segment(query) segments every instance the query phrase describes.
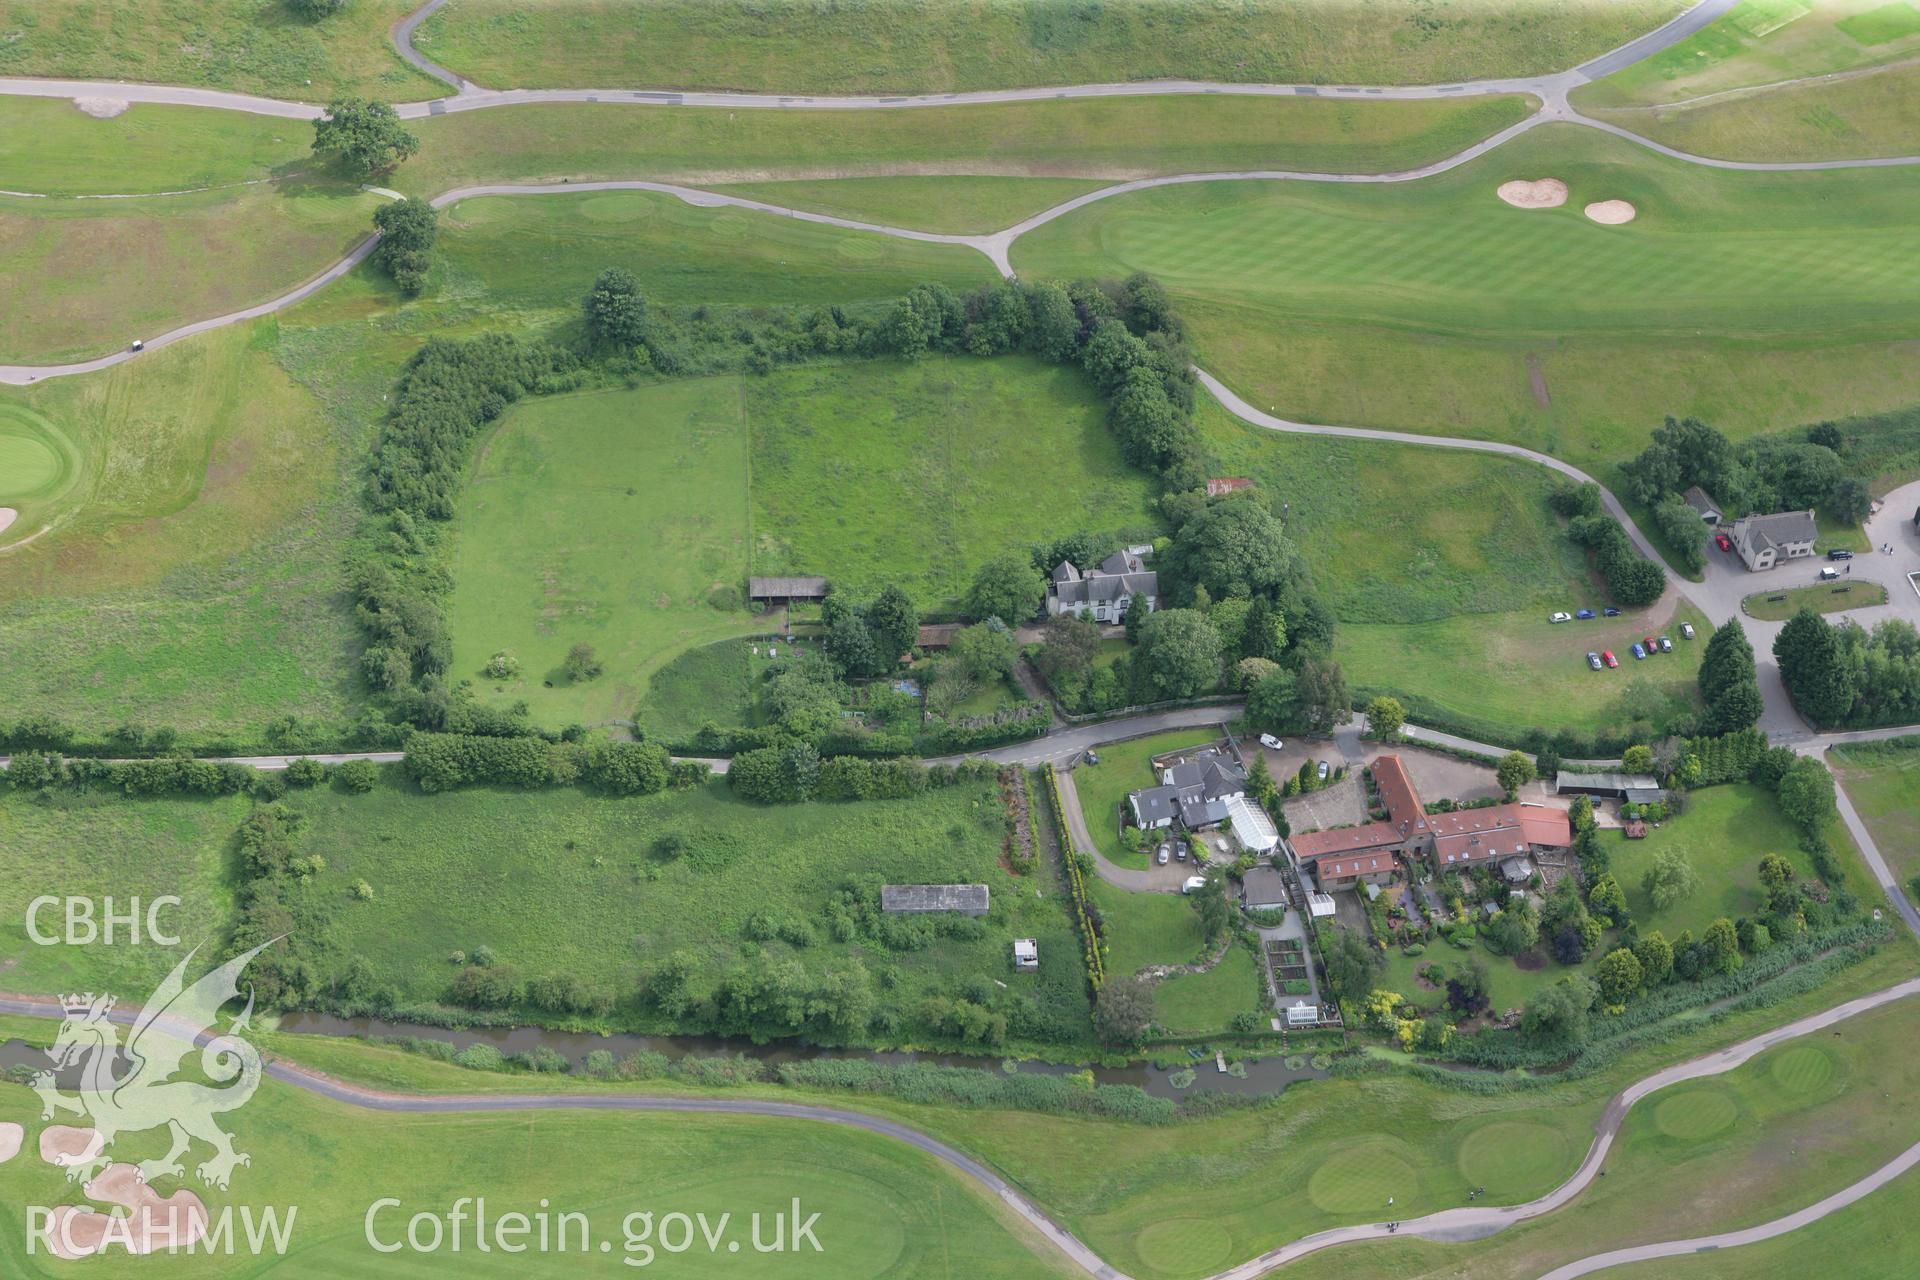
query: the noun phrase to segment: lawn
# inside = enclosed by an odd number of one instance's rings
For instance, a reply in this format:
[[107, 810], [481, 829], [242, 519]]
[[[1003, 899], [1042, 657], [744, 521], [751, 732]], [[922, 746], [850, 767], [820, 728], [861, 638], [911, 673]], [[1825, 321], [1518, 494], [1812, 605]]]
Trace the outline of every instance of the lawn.
[[962, 595], [979, 564], [993, 555], [1079, 530], [1157, 530], [1148, 477], [1126, 465], [1107, 427], [1105, 405], [1079, 371], [1024, 357], [997, 359], [931, 358], [909, 364], [887, 361], [795, 368], [741, 383], [752, 453], [752, 574], [826, 574], [841, 588], [865, 597], [892, 583], [902, 586], [922, 608], [944, 605]]
[[57, 195], [151, 193], [252, 181], [310, 166], [313, 131], [308, 122], [234, 112], [141, 103], [116, 116], [100, 120], [77, 109], [70, 100], [10, 97], [0, 100], [0, 169], [8, 189]]
[[1209, 728], [1162, 733], [1100, 748], [1098, 766], [1078, 762], [1071, 773], [1086, 823], [1099, 849], [1108, 860], [1124, 867], [1143, 868], [1148, 865], [1147, 856], [1124, 847], [1118, 835], [1120, 807], [1130, 792], [1159, 784], [1150, 762], [1153, 756], [1217, 741], [1220, 733]]
[[1781, 621], [1792, 617], [1803, 608], [1810, 608], [1820, 613], [1834, 613], [1886, 604], [1887, 587], [1873, 582], [1851, 583], [1843, 581], [1836, 585], [1822, 583], [1804, 587], [1757, 592], [1744, 598], [1741, 603], [1742, 612], [1753, 618], [1769, 621]]
[[[598, 723], [628, 717], [660, 664], [682, 650], [765, 625], [741, 608], [748, 543], [748, 442], [737, 379], [676, 381], [638, 391], [535, 398], [516, 407], [480, 447], [459, 507], [448, 622], [455, 641], [452, 672], [473, 681], [490, 701], [527, 701], [540, 723]], [[560, 670], [571, 646], [592, 644], [607, 673], [576, 684]], [[519, 661], [518, 677], [495, 681], [481, 671], [493, 654], [504, 651]]]
[[387, 37], [387, 28], [418, 6], [414, 0], [355, 0], [343, 13], [318, 23], [297, 16], [283, 0], [120, 0], [105, 6], [82, 0], [19, 0], [0, 8], [0, 76], [116, 80], [206, 86], [318, 103], [347, 92], [392, 101], [437, 97], [448, 91], [446, 84], [414, 70], [399, 57]]
[[1154, 1020], [1175, 1036], [1210, 1034], [1227, 1030], [1236, 1015], [1248, 1012], [1261, 1016], [1260, 1029], [1265, 1030], [1271, 1014], [1264, 996], [1264, 979], [1259, 975], [1257, 962], [1244, 945], [1230, 945], [1219, 964], [1207, 973], [1174, 975], [1157, 984], [1154, 990]]
[[[323, 920], [330, 955], [363, 957], [408, 1002], [440, 1000], [456, 972], [448, 956], [486, 946], [528, 978], [559, 971], [618, 998], [614, 1024], [667, 1031], [675, 1021], [636, 999], [643, 975], [682, 949], [698, 962], [690, 987], [703, 998], [751, 951], [796, 963], [815, 978], [859, 959], [875, 977], [875, 1009], [897, 1019], [872, 1037], [893, 1043], [915, 1037], [921, 999], [984, 983], [1000, 1008], [1033, 1007], [1040, 1022], [1016, 1014], [1015, 1041], [1071, 1044], [1085, 1037], [1086, 979], [1072, 925], [1051, 885], [1009, 874], [999, 863], [1005, 814], [991, 783], [957, 786], [909, 800], [762, 807], [741, 801], [719, 779], [690, 791], [617, 801], [564, 789], [528, 794], [483, 789], [424, 798], [395, 778], [365, 797], [326, 790], [298, 793], [291, 802], [308, 817], [300, 841], [301, 853], [323, 856], [326, 870], [308, 882], [300, 908]], [[986, 883], [993, 906], [980, 939], [943, 938], [919, 950], [889, 951], [873, 941], [835, 941], [824, 917], [829, 896], [856, 883], [876, 889], [880, 883]], [[813, 932], [812, 945], [750, 941], [742, 928], [757, 913]], [[1038, 938], [1042, 968], [1033, 974], [1012, 972], [1011, 939]], [[676, 859], [660, 850], [663, 836], [684, 835], [690, 847]], [[352, 901], [347, 889], [362, 878], [374, 887], [372, 901]]]
[[[1756, 914], [1764, 904], [1757, 876], [1758, 861], [1771, 852], [1787, 858], [1802, 878], [1816, 878], [1811, 863], [1799, 846], [1799, 831], [1784, 817], [1772, 795], [1757, 787], [1743, 784], [1708, 788], [1689, 794], [1686, 814], [1650, 830], [1645, 839], [1629, 841], [1617, 830], [1603, 833], [1611, 858], [1612, 872], [1626, 893], [1629, 907], [1642, 933], [1658, 928], [1671, 941], [1685, 929], [1698, 938], [1715, 918]], [[1642, 878], [1660, 852], [1674, 848], [1684, 852], [1699, 878], [1699, 890], [1664, 911], [1656, 911], [1642, 889]], [[1845, 832], [1835, 829], [1829, 833], [1849, 874], [1844, 887], [1861, 894], [1865, 885], [1858, 856]]]
[[[681, 1276], [714, 1277], [740, 1274], [728, 1241], [746, 1254], [753, 1215], [763, 1215], [763, 1241], [797, 1196], [821, 1249], [753, 1256], [756, 1276], [942, 1279], [978, 1276], [1009, 1280], [1071, 1273], [1060, 1254], [985, 1193], [921, 1152], [886, 1136], [801, 1120], [573, 1111], [398, 1116], [339, 1104], [268, 1079], [248, 1104], [220, 1120], [252, 1162], [235, 1173], [231, 1193], [214, 1192], [196, 1181], [161, 1180], [161, 1193], [188, 1185], [217, 1212], [223, 1206], [276, 1207], [294, 1225], [284, 1260], [251, 1252], [235, 1213], [233, 1249], [151, 1256], [135, 1266], [110, 1260], [92, 1266], [162, 1277], [238, 1277], [275, 1269], [303, 1275], [508, 1277], [613, 1277], [662, 1260]], [[529, 1234], [508, 1253], [478, 1250], [471, 1215], [456, 1253], [450, 1232], [439, 1252], [375, 1253], [366, 1227], [376, 1199], [398, 1201], [373, 1213], [373, 1238], [398, 1245], [416, 1211], [440, 1218], [465, 1197], [485, 1197], [489, 1234], [500, 1216], [518, 1212], [554, 1228], [545, 1249]], [[17, 1206], [84, 1202], [61, 1171], [27, 1154], [0, 1167], [0, 1194]], [[27, 1252], [23, 1215], [10, 1215], [0, 1234], [0, 1264], [11, 1277], [71, 1275], [73, 1267]], [[692, 1252], [669, 1254], [660, 1242], [677, 1239], [660, 1219], [675, 1212], [701, 1215], [721, 1240], [711, 1253], [696, 1231]], [[39, 1102], [23, 1088], [0, 1092], [0, 1119], [38, 1129]], [[114, 1149], [117, 1159], [156, 1157], [165, 1152], [164, 1132], [124, 1133]], [[585, 1216], [590, 1242], [581, 1245], [578, 1226], [562, 1228], [565, 1213]], [[56, 1024], [36, 1021], [26, 1031], [44, 1038]]]
[[1866, 823], [1878, 849], [1909, 896], [1920, 899], [1920, 886], [1914, 883], [1920, 872], [1920, 738], [1907, 738], [1884, 744], [1866, 744], [1836, 748], [1831, 757], [1847, 794]]
[[651, 738], [670, 743], [686, 743], [709, 721], [726, 727], [753, 723], [752, 673], [754, 648], [765, 649], [748, 640], [730, 639], [690, 649], [660, 664], [649, 678], [646, 692], [632, 712], [636, 726]]
[[31, 500], [9, 500], [23, 512], [7, 539], [37, 538], [0, 559], [0, 650], [24, 659], [0, 665], [0, 706], [56, 716], [97, 733], [124, 722], [178, 729], [184, 745], [259, 743], [267, 721], [283, 715], [326, 721], [347, 719], [355, 693], [356, 642], [342, 597], [339, 541], [352, 514], [343, 470], [369, 420], [363, 402], [349, 411], [291, 377], [286, 366], [304, 370], [305, 343], [263, 320], [210, 333], [94, 375], [0, 390], [0, 442], [21, 442], [68, 465], [68, 480], [51, 482]]
[[1042, 211], [1108, 184], [1098, 179], [1019, 177], [916, 176], [912, 177], [860, 177], [813, 181], [779, 181], [714, 185], [714, 190], [776, 205], [896, 227], [956, 234], [983, 234], [1006, 228]]
[[1089, 893], [1106, 923], [1107, 970], [1110, 975], [1129, 976], [1150, 965], [1191, 963], [1199, 958], [1204, 944], [1198, 913], [1183, 895], [1126, 891], [1090, 876]]
[[1671, 18], [1679, 6], [1662, 0], [1582, 1], [1549, 14], [1526, 4], [1479, 5], [1438, 16], [1413, 0], [1370, 6], [1298, 7], [1279, 0], [1252, 0], [1226, 9], [1155, 2], [1082, 11], [1057, 5], [1034, 8], [966, 0], [931, 8], [896, 0], [848, 8], [792, 4], [757, 6], [742, 1], [656, 0], [644, 7], [598, 0], [530, 7], [511, 0], [455, 0], [419, 28], [415, 46], [439, 62], [488, 87], [578, 86], [704, 88], [783, 93], [927, 93], [1005, 87], [1177, 78], [1259, 82], [1432, 83], [1563, 70], [1623, 43]]
[[[1257, 405], [1294, 419], [1521, 442], [1568, 459], [1610, 481], [1666, 414], [1699, 416], [1737, 437], [1831, 417], [1902, 406], [1920, 398], [1920, 373], [1903, 344], [1917, 335], [1910, 301], [1920, 264], [1906, 247], [1920, 170], [1761, 174], [1718, 171], [1668, 160], [1606, 135], [1549, 124], [1442, 176], [1406, 184], [1217, 183], [1148, 190], [1097, 202], [1034, 231], [1014, 245], [1014, 266], [1030, 277], [1153, 271], [1182, 300], [1201, 363]], [[1567, 181], [1573, 199], [1557, 210], [1514, 210], [1493, 196], [1500, 181], [1548, 174]], [[1631, 225], [1604, 228], [1585, 219], [1580, 206], [1598, 198], [1630, 199], [1640, 214]]]
[[[210, 954], [224, 943], [233, 907], [228, 864], [235, 831], [251, 804], [243, 797], [131, 800], [109, 792], [95, 794], [58, 790], [48, 802], [0, 786], [0, 844], [8, 853], [0, 862], [0, 900], [6, 907], [0, 930], [0, 967], [6, 990], [48, 994], [92, 990], [117, 992], [124, 1001], [140, 1001], [184, 953], [146, 939], [146, 905], [168, 894], [181, 900], [179, 906], [161, 906], [155, 921], [185, 948], [206, 945]], [[140, 902], [142, 941], [134, 946], [121, 923], [111, 946], [102, 938], [41, 946], [28, 934], [27, 904], [43, 896], [90, 899], [98, 922], [104, 924], [105, 899], [112, 898], [115, 913], [124, 917], [132, 899]], [[65, 937], [63, 906], [58, 901], [41, 911], [36, 921], [39, 934]]]
[[0, 241], [10, 246], [1, 280], [11, 305], [0, 311], [0, 357], [10, 362], [53, 362], [109, 352], [191, 321], [220, 315], [283, 293], [341, 257], [371, 230], [371, 214], [382, 200], [344, 183], [295, 178], [259, 186], [225, 188], [196, 194], [114, 201], [0, 198]]
[[[1439, 101], [1343, 101], [1287, 97], [1164, 95], [1054, 100], [892, 110], [781, 111], [686, 108], [617, 103], [521, 105], [455, 113], [410, 122], [423, 150], [393, 175], [401, 189], [431, 194], [480, 181], [640, 177], [700, 184], [949, 175], [1037, 178], [1121, 178], [1225, 169], [1282, 167], [1340, 172], [1376, 172], [1409, 168], [1446, 157], [1524, 117], [1530, 104], [1516, 94]], [[976, 223], [1007, 204], [1004, 189], [969, 185], [942, 216]], [[855, 207], [876, 218], [885, 201]]]

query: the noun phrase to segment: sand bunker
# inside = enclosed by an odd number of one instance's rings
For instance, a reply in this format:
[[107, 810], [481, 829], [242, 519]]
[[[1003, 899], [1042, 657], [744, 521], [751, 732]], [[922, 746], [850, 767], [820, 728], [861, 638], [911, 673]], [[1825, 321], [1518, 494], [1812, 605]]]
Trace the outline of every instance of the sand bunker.
[[12, 1159], [20, 1150], [24, 1139], [24, 1128], [20, 1123], [0, 1123], [0, 1163], [4, 1163]]
[[0, 507], [0, 532], [4, 532], [18, 517], [17, 509], [6, 507]]
[[1587, 204], [1583, 211], [1586, 217], [1597, 223], [1612, 225], [1618, 225], [1630, 222], [1636, 217], [1637, 211], [1631, 203], [1623, 200], [1614, 199]]
[[98, 1156], [105, 1146], [102, 1136], [93, 1128], [52, 1125], [41, 1131], [39, 1142], [40, 1157], [45, 1162], [63, 1167]]
[[98, 119], [108, 119], [129, 111], [131, 103], [125, 100], [99, 97], [81, 97], [74, 99], [74, 105], [82, 112]]
[[1515, 207], [1533, 209], [1558, 207], [1564, 204], [1568, 197], [1568, 188], [1563, 181], [1556, 179], [1543, 179], [1534, 181], [1518, 180], [1506, 182], [1498, 187], [1497, 194], [1501, 200]]

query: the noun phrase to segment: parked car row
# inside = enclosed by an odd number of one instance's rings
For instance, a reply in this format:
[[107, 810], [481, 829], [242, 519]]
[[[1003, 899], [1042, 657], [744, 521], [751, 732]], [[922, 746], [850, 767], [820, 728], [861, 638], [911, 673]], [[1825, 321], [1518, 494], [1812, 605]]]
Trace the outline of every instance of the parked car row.
[[[1600, 615], [1587, 608], [1583, 608], [1574, 613], [1569, 613], [1562, 611], [1557, 611], [1550, 614], [1549, 621], [1552, 625], [1574, 620], [1591, 620]], [[1620, 615], [1621, 611], [1618, 607], [1608, 606], [1601, 612], [1607, 617], [1616, 617]]]
[[1189, 857], [1188, 847], [1184, 841], [1177, 840], [1159, 844], [1155, 858], [1157, 865], [1164, 866], [1168, 865], [1170, 857], [1182, 863], [1187, 862]]

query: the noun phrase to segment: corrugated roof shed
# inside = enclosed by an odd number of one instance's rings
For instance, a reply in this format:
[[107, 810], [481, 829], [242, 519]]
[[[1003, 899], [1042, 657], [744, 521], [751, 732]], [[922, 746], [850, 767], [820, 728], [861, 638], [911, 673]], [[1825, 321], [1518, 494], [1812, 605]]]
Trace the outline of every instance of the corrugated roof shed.
[[986, 915], [989, 905], [989, 887], [984, 884], [936, 884], [932, 885], [883, 885], [881, 893], [882, 909], [887, 912], [902, 913], [957, 912], [973, 916]]

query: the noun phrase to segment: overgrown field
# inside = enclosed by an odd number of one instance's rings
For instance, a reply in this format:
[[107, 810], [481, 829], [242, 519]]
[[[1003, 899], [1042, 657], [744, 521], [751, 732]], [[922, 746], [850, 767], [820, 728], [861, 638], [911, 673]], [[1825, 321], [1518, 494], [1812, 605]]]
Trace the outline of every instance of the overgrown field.
[[1525, 3], [1429, 6], [1406, 0], [1375, 6], [1298, 6], [1263, 0], [1222, 8], [1175, 3], [1016, 6], [973, 0], [931, 7], [895, 0], [846, 8], [784, 1], [769, 5], [662, 0], [639, 5], [593, 0], [530, 7], [506, 0], [455, 0], [420, 27], [414, 43], [435, 60], [488, 87], [583, 86], [729, 89], [777, 93], [911, 93], [1170, 78], [1351, 84], [1432, 83], [1562, 70], [1654, 29], [1679, 9], [1669, 0], [1582, 1], [1548, 11]]
[[[646, 694], [652, 674], [688, 647], [774, 625], [744, 610], [746, 576], [819, 572], [860, 597], [898, 583], [923, 607], [942, 607], [961, 594], [978, 564], [996, 554], [1084, 528], [1152, 527], [1147, 479], [1126, 466], [1105, 427], [1103, 406], [1077, 370], [1010, 358], [821, 364], [750, 378], [711, 378], [529, 402], [504, 419], [479, 457], [459, 518], [451, 622], [456, 640], [454, 671], [495, 701], [527, 700], [544, 723], [625, 718]], [[572, 683], [558, 670], [571, 645], [591, 643], [608, 671], [596, 680]], [[745, 668], [718, 654], [726, 673], [701, 667], [696, 685], [734, 689]], [[518, 659], [518, 677], [487, 680], [480, 669], [500, 650]], [[671, 717], [677, 734], [725, 714], [722, 705]]]
[[[341, 963], [359, 956], [406, 1002], [440, 1002], [460, 969], [448, 957], [485, 948], [526, 979], [559, 972], [615, 997], [618, 1023], [660, 1029], [702, 1024], [702, 1009], [736, 967], [794, 962], [812, 980], [857, 966], [870, 975], [878, 1038], [895, 1041], [922, 1028], [920, 1002], [929, 995], [968, 996], [982, 983], [999, 1005], [1032, 1007], [1031, 1018], [1010, 1018], [1009, 1039], [1071, 1044], [1087, 1037], [1086, 982], [1079, 946], [1053, 881], [1041, 871], [1017, 878], [999, 864], [1005, 813], [992, 785], [959, 785], [910, 800], [760, 807], [734, 798], [723, 782], [649, 797], [609, 800], [566, 789], [526, 794], [474, 789], [425, 799], [393, 779], [365, 797], [320, 790], [296, 794], [292, 805], [305, 816], [298, 852], [323, 856], [326, 868], [305, 884], [303, 903], [324, 920], [329, 952]], [[910, 950], [890, 950], [872, 936], [837, 937], [830, 925], [829, 899], [846, 888], [874, 895], [881, 883], [988, 883], [993, 907], [977, 936], [941, 936]], [[676, 1017], [641, 999], [643, 980], [678, 951], [688, 955], [692, 1011]], [[1038, 938], [1042, 968], [1028, 975], [1012, 971], [1011, 939]], [[372, 886], [372, 899], [356, 901], [348, 891], [360, 879]], [[770, 1012], [759, 1024], [759, 1034], [779, 1034]]]
[[[1920, 173], [1903, 169], [1773, 174], [1723, 172], [1663, 159], [1619, 139], [1549, 124], [1443, 176], [1406, 184], [1214, 183], [1146, 191], [1094, 203], [1017, 241], [1013, 260], [1022, 273], [1061, 276], [1153, 271], [1183, 302], [1203, 364], [1257, 404], [1294, 419], [1517, 441], [1567, 458], [1607, 479], [1667, 414], [1699, 416], [1735, 436], [1908, 404], [1920, 397], [1920, 373], [1906, 348], [1917, 332], [1910, 300], [1920, 266], [1906, 246]], [[1515, 210], [1494, 196], [1501, 181], [1551, 176], [1567, 181], [1572, 198], [1559, 210]], [[1640, 216], [1627, 226], [1601, 227], [1582, 216], [1584, 203], [1617, 197], [1634, 203]]]
[[21, 0], [0, 10], [0, 76], [116, 80], [208, 86], [304, 101], [324, 101], [343, 92], [393, 100], [421, 99], [443, 95], [448, 86], [413, 69], [397, 55], [386, 30], [418, 5], [415, 0], [356, 0], [339, 14], [317, 23], [297, 15], [284, 0], [119, 0], [108, 6], [81, 0]]

